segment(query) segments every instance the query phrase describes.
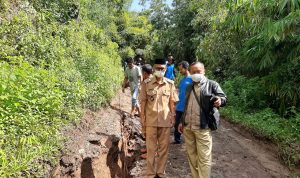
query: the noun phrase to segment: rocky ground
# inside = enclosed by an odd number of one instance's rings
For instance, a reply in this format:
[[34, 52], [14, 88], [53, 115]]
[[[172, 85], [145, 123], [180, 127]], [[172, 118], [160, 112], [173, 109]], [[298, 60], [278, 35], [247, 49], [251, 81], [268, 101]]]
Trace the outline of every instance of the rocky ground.
[[[132, 177], [141, 178], [145, 177], [146, 162], [140, 158], [139, 150], [143, 142], [140, 131], [139, 118], [132, 118], [127, 114], [130, 110], [130, 95], [128, 91], [124, 94], [119, 92], [108, 107], [104, 108], [97, 112], [93, 112], [87, 111], [80, 124], [70, 126], [64, 129], [63, 133], [66, 137], [65, 147], [59, 165], [52, 171], [52, 177], [59, 178], [77, 177], [88, 178], [107, 178]], [[260, 140], [254, 137], [247, 131], [240, 127], [237, 127], [223, 120], [221, 128], [217, 131], [213, 133], [213, 158], [212, 177], [217, 178], [244, 178], [295, 177], [288, 168], [282, 165], [276, 154], [276, 146], [264, 140]], [[171, 144], [169, 154], [169, 159], [166, 172], [168, 178], [191, 178], [184, 144], [180, 145], [175, 145]]]
[[[232, 129], [233, 125], [223, 120], [222, 126], [218, 131], [213, 133], [213, 155], [212, 178], [270, 178], [274, 177], [278, 178], [289, 177], [293, 177], [290, 170], [281, 164], [275, 153], [275, 146], [267, 142], [257, 140], [250, 135], [244, 134], [238, 129]], [[169, 155], [169, 159], [166, 172], [168, 178], [191, 178], [185, 147], [184, 145], [177, 145], [171, 144]], [[144, 160], [137, 161], [139, 165], [137, 171], [133, 170], [133, 174], [135, 178], [145, 177], [145, 171], [141, 171], [141, 168], [145, 169], [146, 165]]]

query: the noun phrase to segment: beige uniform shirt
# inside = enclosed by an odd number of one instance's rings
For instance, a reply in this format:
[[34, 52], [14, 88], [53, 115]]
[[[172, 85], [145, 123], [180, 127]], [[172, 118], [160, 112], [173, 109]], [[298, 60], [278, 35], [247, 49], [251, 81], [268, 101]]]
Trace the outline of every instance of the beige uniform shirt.
[[[200, 127], [200, 107], [196, 99], [196, 97], [199, 97], [200, 99], [200, 96], [195, 96], [194, 92], [192, 91], [191, 90], [189, 101], [187, 104], [187, 108], [186, 112], [185, 123], [188, 125], [185, 127], [192, 129], [199, 129]], [[200, 94], [200, 85], [194, 85], [195, 91], [197, 95]]]
[[145, 107], [140, 109], [142, 109], [142, 113], [145, 117], [145, 126], [160, 127], [172, 127], [171, 121], [172, 117], [170, 111], [170, 103], [174, 101], [174, 106], [178, 99], [175, 86], [173, 81], [166, 78], [163, 78], [163, 80], [159, 82], [156, 79], [156, 77], [152, 77], [142, 82], [140, 97], [140, 99], [141, 103], [145, 102]]

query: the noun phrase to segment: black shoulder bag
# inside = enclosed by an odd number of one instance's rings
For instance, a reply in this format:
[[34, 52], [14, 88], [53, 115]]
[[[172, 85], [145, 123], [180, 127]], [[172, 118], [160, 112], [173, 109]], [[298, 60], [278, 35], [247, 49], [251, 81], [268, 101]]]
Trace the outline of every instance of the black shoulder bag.
[[[208, 126], [212, 131], [217, 130], [218, 126], [218, 122], [214, 115], [215, 113], [214, 108], [213, 110], [214, 106], [213, 107], [214, 103], [217, 99], [217, 97], [212, 97], [210, 101], [209, 108], [209, 113], [207, 114], [207, 118]], [[194, 86], [193, 87], [193, 92], [196, 97], [197, 102], [201, 108], [201, 106], [200, 101], [198, 96], [197, 95], [195, 91]]]

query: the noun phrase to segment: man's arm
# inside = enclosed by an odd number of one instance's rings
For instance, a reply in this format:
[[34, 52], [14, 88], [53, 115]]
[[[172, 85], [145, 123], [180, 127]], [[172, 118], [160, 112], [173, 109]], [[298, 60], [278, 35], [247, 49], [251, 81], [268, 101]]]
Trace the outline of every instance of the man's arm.
[[180, 120], [180, 123], [178, 127], [178, 131], [181, 133], [183, 133], [183, 129], [185, 121], [185, 116], [189, 100], [189, 97], [193, 86], [192, 84], [188, 84], [186, 87], [185, 94], [185, 99], [184, 97], [185, 102], [184, 111], [182, 116]]
[[175, 110], [176, 102], [178, 102], [179, 98], [178, 100], [178, 95], [177, 95], [175, 86], [176, 85], [172, 84], [170, 97], [169, 101], [169, 105], [170, 111], [172, 115], [171, 122], [173, 125], [175, 122], [175, 112], [176, 112]]
[[143, 79], [143, 76], [141, 74], [139, 77], [139, 83], [142, 83]]
[[140, 83], [143, 81], [142, 72], [140, 67], [138, 67], [138, 70], [139, 82]]
[[140, 113], [141, 123], [143, 127], [145, 124], [146, 119], [145, 114], [145, 108], [147, 100], [146, 87], [146, 83], [144, 82], [142, 82], [141, 87], [141, 91], [139, 96], [140, 104], [141, 104], [140, 106], [141, 110]]
[[213, 81], [213, 92], [218, 98], [219, 99], [215, 101], [214, 104], [215, 107], [222, 107], [226, 105], [227, 99], [226, 95], [225, 94], [220, 86], [217, 82]]

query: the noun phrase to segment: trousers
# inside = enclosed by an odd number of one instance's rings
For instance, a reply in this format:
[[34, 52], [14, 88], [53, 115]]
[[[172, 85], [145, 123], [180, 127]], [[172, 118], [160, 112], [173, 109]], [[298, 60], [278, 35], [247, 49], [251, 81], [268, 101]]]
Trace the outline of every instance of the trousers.
[[146, 138], [147, 158], [147, 176], [148, 178], [152, 178], [157, 175], [160, 177], [164, 177], [165, 173], [166, 164], [167, 164], [168, 153], [170, 141], [170, 134], [171, 128], [167, 127], [146, 127]]
[[194, 129], [184, 128], [183, 134], [185, 139], [185, 143], [188, 157], [190, 167], [192, 175], [193, 178], [209, 178], [210, 176], [211, 171], [212, 151], [212, 138], [210, 129]]

